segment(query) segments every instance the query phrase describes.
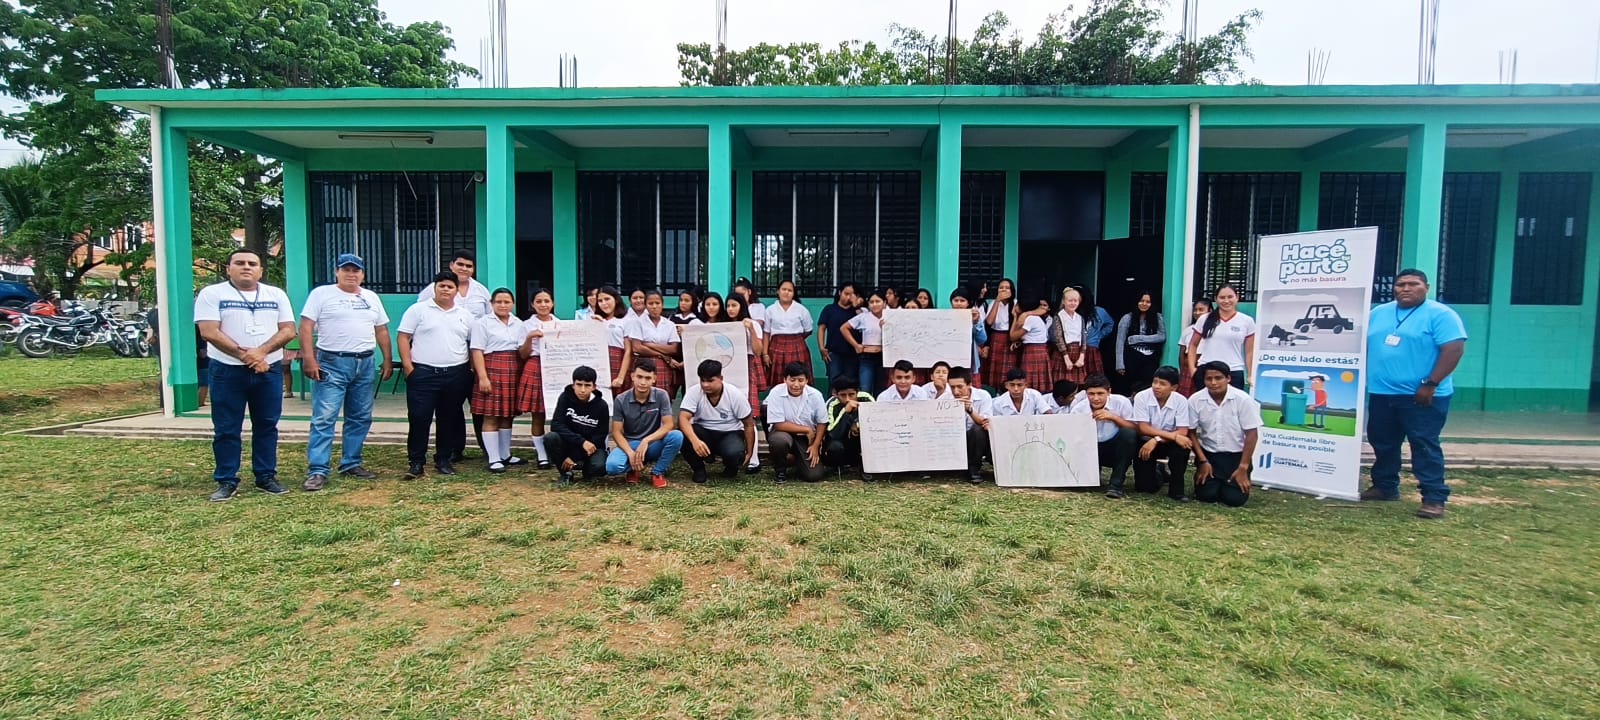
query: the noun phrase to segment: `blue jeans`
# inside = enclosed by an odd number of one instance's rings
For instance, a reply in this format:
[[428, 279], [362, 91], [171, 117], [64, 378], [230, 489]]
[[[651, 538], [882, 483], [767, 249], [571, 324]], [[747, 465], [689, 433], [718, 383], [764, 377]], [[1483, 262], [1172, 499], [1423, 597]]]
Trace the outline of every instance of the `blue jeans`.
[[273, 363], [265, 373], [257, 373], [247, 367], [214, 361], [209, 364], [209, 385], [213, 430], [214, 479], [219, 482], [238, 482], [241, 462], [243, 417], [248, 409], [252, 425], [252, 472], [257, 483], [276, 478], [278, 423], [282, 409], [283, 374], [280, 363]]
[[830, 349], [830, 358], [827, 363], [827, 379], [831, 387], [832, 380], [837, 377], [858, 377], [858, 357], [852, 350], [848, 353]]
[[[652, 474], [664, 474], [678, 454], [683, 442], [683, 434], [673, 429], [662, 439], [651, 444], [646, 451], [646, 462], [655, 461]], [[618, 475], [632, 470], [626, 453], [620, 449], [612, 448], [606, 460], [606, 474], [611, 475]], [[637, 449], [639, 441], [629, 440], [629, 449]]]
[[1402, 439], [1409, 442], [1412, 456], [1412, 470], [1418, 481], [1423, 502], [1441, 504], [1447, 501], [1450, 491], [1445, 482], [1445, 464], [1439, 437], [1446, 422], [1450, 401], [1450, 396], [1435, 396], [1430, 407], [1417, 405], [1413, 395], [1374, 395], [1369, 395], [1369, 414], [1367, 420], [1367, 436], [1376, 456], [1371, 471], [1373, 487], [1388, 497], [1398, 497]]
[[858, 375], [859, 389], [875, 396], [885, 388], [879, 379], [882, 375], [882, 355], [878, 353], [868, 353], [859, 356]]
[[311, 390], [312, 414], [307, 451], [309, 475], [329, 475], [335, 424], [343, 411], [342, 455], [338, 469], [344, 471], [361, 466], [363, 445], [371, 426], [377, 371], [375, 355], [362, 358], [342, 356], [318, 352], [317, 359], [323, 380], [315, 382]]

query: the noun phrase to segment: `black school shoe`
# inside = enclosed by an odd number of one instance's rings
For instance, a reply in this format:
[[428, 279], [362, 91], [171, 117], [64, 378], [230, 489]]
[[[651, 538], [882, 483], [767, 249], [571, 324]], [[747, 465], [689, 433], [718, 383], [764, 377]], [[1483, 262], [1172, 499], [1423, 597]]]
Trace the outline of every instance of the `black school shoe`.
[[236, 495], [238, 483], [235, 481], [219, 482], [217, 490], [208, 498], [208, 502], [225, 502], [230, 500]]
[[347, 470], [341, 471], [341, 476], [365, 480], [375, 480], [379, 476], [362, 466], [357, 466]]
[[409, 465], [407, 472], [402, 476], [401, 480], [414, 480], [422, 478], [425, 475], [423, 463], [414, 463]]
[[282, 495], [289, 492], [279, 484], [275, 478], [270, 477], [265, 479], [259, 479], [255, 481], [255, 487], [261, 491], [273, 495]]

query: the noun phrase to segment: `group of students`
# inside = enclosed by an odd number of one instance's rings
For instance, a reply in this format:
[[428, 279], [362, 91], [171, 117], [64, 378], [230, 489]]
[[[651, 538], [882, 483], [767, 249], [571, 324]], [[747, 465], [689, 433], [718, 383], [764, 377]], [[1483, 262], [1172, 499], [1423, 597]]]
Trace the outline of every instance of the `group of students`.
[[[993, 300], [961, 287], [948, 295], [951, 308], [972, 310], [973, 348], [970, 367], [917, 368], [902, 360], [883, 373], [882, 325], [885, 309], [933, 308], [933, 295], [844, 285], [815, 322], [790, 281], [779, 283], [776, 302], [763, 306], [749, 281], [740, 279], [728, 294], [681, 292], [670, 315], [660, 291], [592, 288], [572, 321], [558, 320], [550, 291], [533, 291], [526, 320], [511, 289], [490, 290], [475, 279], [476, 258], [460, 250], [400, 318], [397, 336], [399, 364], [407, 379], [407, 480], [424, 476], [430, 434], [434, 435], [434, 471], [452, 475], [467, 446], [463, 406], [469, 407], [489, 472], [529, 463], [512, 452], [514, 421], [528, 413], [537, 467], [558, 470], [563, 477], [625, 474], [637, 482], [648, 466], [654, 486], [666, 486], [665, 472], [684, 445], [697, 482], [706, 480], [706, 459], [719, 460], [726, 475], [759, 468], [754, 432], [764, 429], [779, 481], [795, 470], [806, 481], [860, 461], [859, 403], [959, 397], [971, 413], [974, 482], [987, 447], [983, 434], [989, 414], [1035, 414], [1080, 408], [1100, 421], [1102, 452], [1113, 471], [1110, 493], [1119, 497], [1130, 464], [1142, 488], [1140, 464], [1163, 445], [1193, 447], [1177, 439], [1185, 418], [1159, 414], [1139, 446], [1134, 408], [1169, 374], [1159, 408], [1182, 388], [1190, 373], [1152, 366], [1165, 341], [1165, 324], [1148, 294], [1116, 326], [1076, 288], [1063, 291], [1059, 308], [1042, 298], [1019, 303], [1013, 281], [1000, 280]], [[305, 374], [316, 382], [305, 491], [320, 490], [335, 468], [344, 476], [371, 479], [361, 459], [375, 381], [392, 376], [387, 316], [377, 295], [364, 287], [364, 261], [353, 253], [338, 256], [334, 283], [311, 291], [297, 327], [286, 294], [260, 282], [260, 257], [243, 250], [229, 257], [228, 281], [208, 287], [196, 298], [196, 320], [213, 363], [207, 383], [213, 391], [217, 493], [212, 499], [228, 499], [238, 487], [240, 426], [247, 407], [253, 421], [256, 486], [276, 493], [275, 423], [281, 410], [282, 347], [299, 334]], [[581, 369], [548, 409], [540, 359], [542, 336], [559, 322], [604, 322], [610, 367]], [[1240, 386], [1254, 327], [1236, 311], [1237, 294], [1224, 287], [1216, 308], [1186, 329], [1186, 366], [1221, 360], [1229, 381]], [[723, 383], [721, 363], [704, 363], [686, 374], [678, 328], [701, 323], [741, 323], [747, 334], [748, 389]], [[1097, 346], [1110, 333], [1117, 335], [1116, 370], [1136, 391], [1134, 403], [1112, 393]], [[1233, 428], [1198, 434], [1219, 439], [1206, 455], [1224, 469], [1228, 453], [1249, 452]], [[813, 332], [831, 382], [831, 399], [813, 387], [810, 339]], [[333, 428], [343, 415], [343, 456], [332, 465]], [[597, 390], [608, 384], [616, 400], [608, 411]], [[991, 400], [981, 387], [987, 385], [1006, 389]], [[1245, 395], [1215, 397], [1216, 406]]]

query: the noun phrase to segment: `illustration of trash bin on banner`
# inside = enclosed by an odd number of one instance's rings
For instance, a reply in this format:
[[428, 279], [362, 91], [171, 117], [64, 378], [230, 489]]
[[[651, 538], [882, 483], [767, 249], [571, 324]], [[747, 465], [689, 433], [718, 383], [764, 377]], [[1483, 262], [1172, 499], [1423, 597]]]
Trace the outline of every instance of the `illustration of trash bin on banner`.
[[1279, 424], [1303, 427], [1306, 425], [1306, 413], [1308, 401], [1308, 396], [1305, 390], [1305, 380], [1284, 380], [1282, 384]]

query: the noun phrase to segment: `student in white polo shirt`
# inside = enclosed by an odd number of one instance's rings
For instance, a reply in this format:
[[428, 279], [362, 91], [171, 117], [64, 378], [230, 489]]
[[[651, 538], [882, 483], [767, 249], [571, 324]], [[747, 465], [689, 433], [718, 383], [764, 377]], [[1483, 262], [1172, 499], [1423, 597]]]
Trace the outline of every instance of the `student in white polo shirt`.
[[282, 348], [295, 336], [294, 317], [287, 295], [280, 289], [258, 281], [263, 272], [261, 257], [250, 250], [236, 250], [229, 255], [226, 267], [227, 281], [206, 287], [196, 296], [194, 316], [197, 330], [206, 343], [213, 430], [214, 479], [219, 487], [210, 497], [211, 502], [229, 501], [237, 491], [242, 447], [242, 422], [247, 408], [252, 422], [252, 469], [256, 487], [269, 495], [286, 492], [276, 480], [278, 424], [282, 408]]
[[1224, 284], [1216, 291], [1216, 309], [1202, 317], [1191, 326], [1194, 332], [1186, 351], [1194, 367], [1212, 361], [1221, 361], [1230, 367], [1230, 383], [1238, 389], [1245, 390], [1250, 379], [1257, 326], [1253, 318], [1237, 310], [1239, 295], [1233, 286]]
[[377, 294], [364, 287], [364, 260], [356, 254], [345, 253], [336, 257], [335, 284], [319, 286], [309, 293], [302, 311], [299, 330], [303, 374], [315, 382], [311, 390], [312, 414], [307, 451], [308, 469], [303, 491], [322, 490], [330, 474], [334, 427], [342, 411], [344, 418], [341, 460], [337, 469], [342, 476], [372, 481], [377, 476], [362, 465], [363, 446], [372, 422], [372, 410], [377, 383], [393, 376], [388, 316]]
[[910, 361], [902, 359], [897, 361], [891, 369], [891, 386], [880, 393], [877, 398], [877, 402], [884, 403], [897, 403], [933, 399], [932, 395], [925, 389], [915, 383], [915, 367]]
[[435, 470], [444, 475], [454, 475], [453, 459], [465, 448], [465, 418], [462, 407], [473, 387], [473, 375], [468, 362], [470, 332], [474, 319], [468, 310], [458, 304], [457, 274], [443, 270], [433, 278], [434, 298], [406, 309], [399, 326], [399, 353], [407, 381], [408, 448], [408, 471], [403, 477], [408, 480], [423, 477], [430, 425], [436, 436]]
[[808, 367], [798, 362], [792, 362], [783, 368], [784, 382], [772, 389], [766, 400], [767, 439], [776, 482], [785, 483], [792, 459], [805, 482], [820, 481], [824, 471], [821, 454], [828, 423], [826, 404], [822, 394], [808, 382]]
[[1214, 361], [1200, 365], [1199, 369], [1205, 388], [1193, 394], [1189, 399], [1198, 440], [1193, 449], [1196, 461], [1195, 496], [1200, 502], [1221, 503], [1233, 507], [1243, 506], [1249, 499], [1251, 460], [1257, 443], [1260, 413], [1257, 402], [1241, 389], [1231, 386], [1232, 373], [1226, 362]]
[[990, 416], [1028, 416], [1049, 414], [1047, 403], [1042, 395], [1028, 386], [1027, 373], [1021, 367], [1013, 367], [1005, 374], [1003, 385], [1005, 391], [995, 396], [990, 403]]
[[726, 479], [736, 477], [740, 469], [753, 459], [756, 451], [754, 419], [747, 392], [742, 388], [725, 383], [722, 375], [723, 369], [721, 362], [707, 359], [701, 362], [697, 368], [698, 382], [686, 387], [680, 408], [678, 427], [682, 431], [687, 452], [681, 453], [692, 469], [694, 483], [706, 483], [706, 459], [714, 455], [724, 464], [721, 476]]
[[[461, 249], [454, 252], [448, 269], [456, 276], [457, 292], [455, 304], [459, 305], [474, 318], [484, 317], [491, 314], [491, 299], [489, 290], [486, 286], [474, 279], [476, 266], [475, 253], [470, 250]], [[422, 287], [417, 296], [417, 302], [425, 302], [435, 298], [433, 285]]]
[[1097, 443], [1100, 466], [1112, 468], [1106, 498], [1123, 499], [1127, 472], [1136, 453], [1137, 425], [1130, 419], [1135, 409], [1126, 397], [1112, 393], [1109, 379], [1102, 374], [1089, 375], [1083, 386], [1086, 402], [1072, 409], [1070, 414], [1089, 414], [1096, 420]]
[[983, 483], [982, 468], [983, 460], [992, 453], [988, 430], [991, 400], [987, 392], [972, 385], [973, 373], [963, 366], [949, 369], [948, 386], [952, 398], [962, 403], [966, 416], [966, 436], [968, 451], [968, 482], [977, 485]]
[[1132, 399], [1134, 410], [1131, 419], [1138, 424], [1140, 439], [1138, 454], [1133, 462], [1134, 490], [1145, 493], [1156, 493], [1163, 484], [1170, 482], [1169, 497], [1177, 502], [1189, 502], [1185, 494], [1185, 478], [1192, 442], [1188, 435], [1192, 423], [1192, 412], [1188, 400], [1175, 390], [1180, 381], [1180, 372], [1172, 366], [1160, 366], [1153, 374], [1150, 387], [1138, 392]]

